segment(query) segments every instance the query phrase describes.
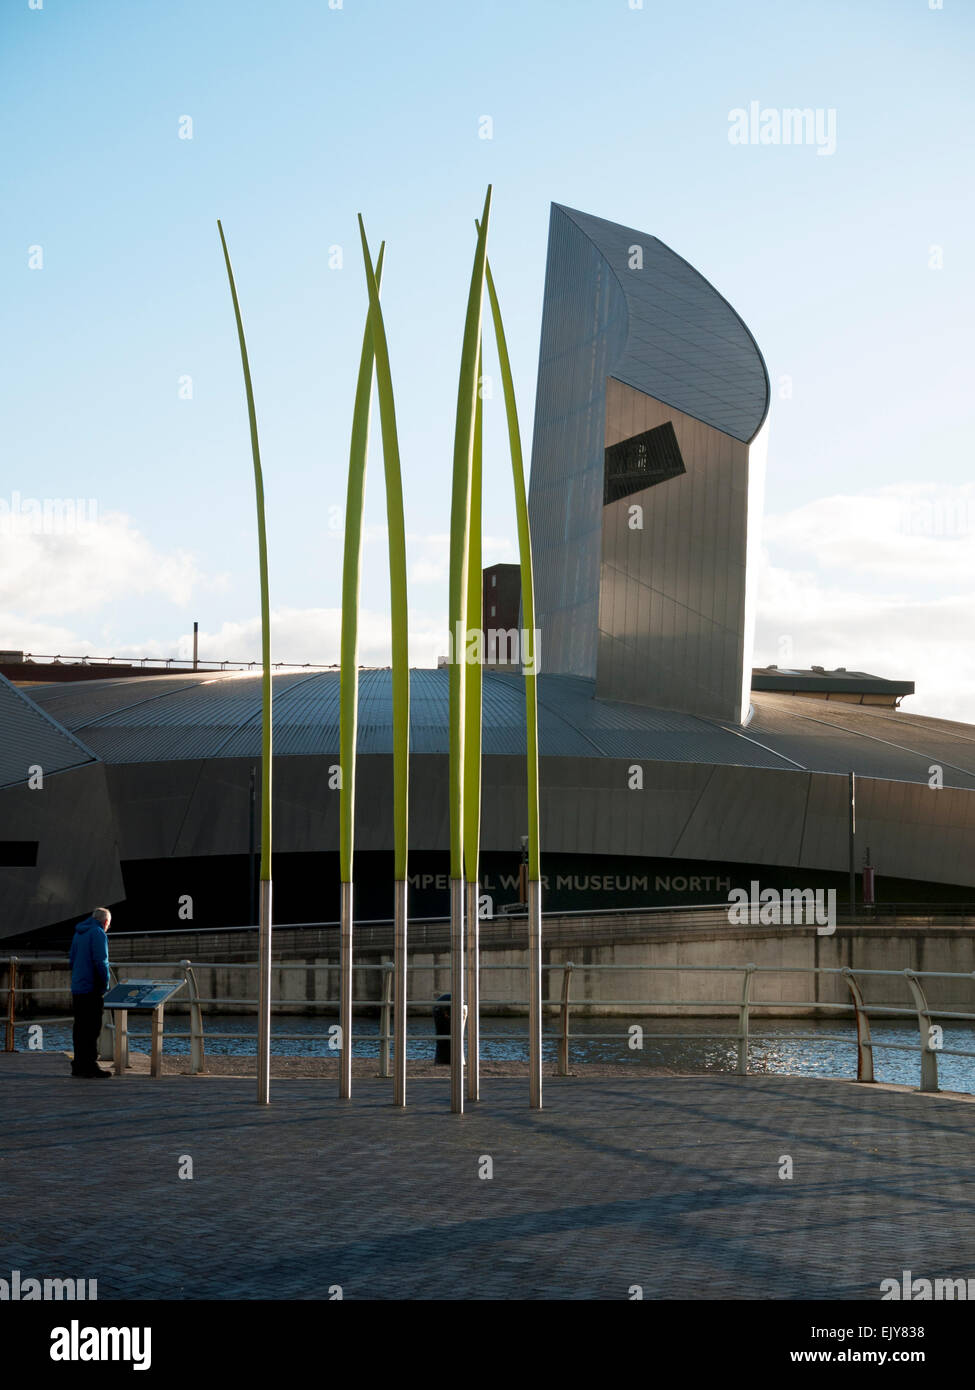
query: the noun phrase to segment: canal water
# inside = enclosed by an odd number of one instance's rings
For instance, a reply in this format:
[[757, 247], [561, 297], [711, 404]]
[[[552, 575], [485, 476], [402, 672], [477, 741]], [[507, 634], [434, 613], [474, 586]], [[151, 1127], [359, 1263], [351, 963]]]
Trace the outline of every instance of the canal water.
[[[570, 1051], [570, 1064], [621, 1063], [634, 1067], [666, 1067], [683, 1072], [717, 1073], [735, 1071], [738, 1045], [732, 1036], [695, 1037], [691, 1034], [728, 1033], [735, 1027], [735, 1019], [642, 1018], [643, 1037], [629, 1033], [630, 1021], [620, 1018], [579, 1018]], [[749, 1052], [749, 1070], [754, 1073], [850, 1078], [856, 1077], [856, 1044], [852, 1024], [843, 1020], [754, 1020]], [[920, 1078], [919, 1029], [902, 1021], [871, 1021], [876, 1080], [917, 1086]], [[278, 1016], [272, 1023], [272, 1054], [300, 1058], [335, 1055], [328, 1046], [333, 1019]], [[975, 1093], [975, 1057], [952, 1057], [951, 1051], [975, 1052], [975, 1026], [946, 1021], [938, 1064], [940, 1089]], [[252, 1015], [210, 1017], [205, 1020], [206, 1051], [213, 1056], [254, 1056], [256, 1051], [256, 1019]], [[528, 1060], [527, 1019], [481, 1017], [481, 1056], [487, 1060]], [[409, 1020], [408, 1058], [432, 1060], [434, 1051], [432, 1018]], [[379, 1019], [364, 1017], [355, 1019], [353, 1056], [379, 1058]], [[189, 1038], [176, 1035], [189, 1029], [186, 1015], [175, 1015], [167, 1019], [165, 1052], [176, 1055], [189, 1053]], [[71, 1049], [71, 1022], [43, 1025], [44, 1050]], [[557, 1018], [545, 1018], [544, 1060], [557, 1060]], [[129, 1030], [135, 1049], [148, 1051], [148, 1031], [140, 1019]], [[27, 1026], [15, 1029], [15, 1046], [28, 1049]]]

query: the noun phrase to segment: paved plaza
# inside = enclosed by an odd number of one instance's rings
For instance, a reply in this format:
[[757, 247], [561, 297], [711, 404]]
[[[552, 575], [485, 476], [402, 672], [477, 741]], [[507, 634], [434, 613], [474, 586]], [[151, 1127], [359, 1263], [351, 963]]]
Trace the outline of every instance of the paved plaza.
[[[132, 1075], [103, 1082], [71, 1080], [63, 1055], [0, 1054], [2, 1226], [0, 1276], [97, 1278], [99, 1299], [327, 1299], [338, 1285], [345, 1299], [628, 1299], [637, 1285], [646, 1299], [878, 1299], [885, 1277], [975, 1277], [975, 1105], [959, 1099], [831, 1080], [730, 1075], [546, 1080], [544, 1112], [528, 1110], [526, 1081], [493, 1077], [463, 1117], [448, 1113], [448, 1087], [440, 1080], [416, 1080], [405, 1113], [393, 1109], [391, 1081], [358, 1079], [351, 1103], [338, 1100], [332, 1081], [294, 1080], [274, 1082], [270, 1108], [257, 1107], [251, 1080]], [[193, 1179], [179, 1178], [187, 1155], [192, 1159]], [[785, 1156], [792, 1158], [793, 1177], [781, 1178]]]

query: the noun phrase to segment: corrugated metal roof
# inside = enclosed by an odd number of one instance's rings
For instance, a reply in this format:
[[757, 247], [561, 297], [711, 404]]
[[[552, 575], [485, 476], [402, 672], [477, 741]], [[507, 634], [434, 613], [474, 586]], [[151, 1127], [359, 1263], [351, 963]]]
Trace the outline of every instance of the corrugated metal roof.
[[0, 676], [0, 787], [26, 783], [30, 766], [40, 766], [46, 775], [97, 762], [95, 754], [23, 692], [15, 687], [4, 677]]
[[[594, 681], [571, 676], [544, 675], [539, 678], [540, 749], [543, 756], [576, 759], [612, 758], [842, 773], [926, 784], [932, 762], [942, 766], [944, 785], [975, 789], [975, 728], [892, 711], [763, 693], [753, 695], [754, 716], [745, 730], [688, 714], [594, 699]], [[78, 762], [97, 754], [110, 764], [222, 757], [256, 758], [260, 751], [261, 680], [255, 675], [229, 672], [196, 677], [174, 676], [32, 689], [29, 697], [4, 684], [22, 706], [54, 710], [68, 729], [82, 731], [86, 745]], [[273, 677], [275, 749], [278, 756], [337, 756], [339, 743], [339, 677], [337, 671], [279, 673]], [[484, 751], [488, 755], [521, 755], [525, 748], [524, 685], [519, 674], [486, 669], [483, 684]], [[416, 755], [447, 753], [448, 670], [411, 671], [411, 748]], [[363, 755], [392, 752], [391, 672], [387, 669], [360, 671], [359, 750]], [[18, 778], [23, 775], [23, 752], [13, 754]], [[42, 727], [58, 735], [57, 727], [45, 719]]]
[[[655, 237], [555, 203], [553, 207], [573, 221], [594, 244], [615, 273], [627, 304], [628, 328], [624, 352], [610, 367], [611, 376], [746, 443], [751, 440], [760, 428], [769, 406], [769, 384], [764, 362], [752, 336], [734, 309], [698, 271]], [[641, 247], [642, 265], [631, 267], [631, 247]]]
[[975, 790], [975, 729], [971, 730], [972, 739], [963, 740], [916, 716], [913, 720], [887, 709], [768, 694], [752, 697], [756, 713], [746, 733], [769, 743], [814, 770], [842, 773], [852, 771], [860, 775], [907, 782], [928, 782], [933, 763], [941, 767], [944, 785]]

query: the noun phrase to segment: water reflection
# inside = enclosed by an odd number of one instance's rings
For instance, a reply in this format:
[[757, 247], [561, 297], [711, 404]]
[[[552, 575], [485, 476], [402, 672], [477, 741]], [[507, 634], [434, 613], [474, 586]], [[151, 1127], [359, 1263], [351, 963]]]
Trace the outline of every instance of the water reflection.
[[[662, 1067], [682, 1072], [717, 1073], [736, 1070], [738, 1042], [727, 1034], [735, 1027], [734, 1019], [640, 1019], [644, 1032], [642, 1049], [629, 1047], [628, 1019], [579, 1019], [570, 1052], [570, 1066], [599, 1062], [649, 1068]], [[854, 1078], [857, 1070], [854, 1027], [845, 1020], [802, 1020], [755, 1021], [749, 1049], [749, 1071], [755, 1073]], [[905, 1050], [875, 1049], [876, 1080], [916, 1086], [920, 1079], [918, 1028], [898, 1021], [872, 1021], [874, 1043], [901, 1044]], [[273, 1019], [272, 1052], [279, 1056], [311, 1058], [328, 1055], [328, 1029], [335, 1019], [290, 1016]], [[256, 1025], [253, 1015], [209, 1017], [205, 1023], [207, 1052], [213, 1056], [255, 1055]], [[483, 1017], [481, 1021], [482, 1057], [487, 1060], [527, 1060], [527, 1019]], [[938, 1055], [940, 1089], [975, 1092], [975, 1059]], [[408, 1057], [416, 1059], [433, 1059], [432, 1020], [420, 1017], [409, 1021]], [[354, 1056], [378, 1057], [379, 1019], [366, 1017], [355, 1020]], [[944, 1048], [975, 1052], [975, 1027], [949, 1022], [945, 1024]], [[64, 1024], [44, 1025], [44, 1044], [47, 1051], [71, 1048], [70, 1019]], [[166, 1053], [188, 1054], [189, 1039], [171, 1036], [170, 1030], [186, 1031], [188, 1023], [184, 1015], [167, 1018]], [[148, 1051], [147, 1032], [140, 1019], [132, 1031], [134, 1047]], [[557, 1060], [558, 1037], [548, 1036], [542, 1045], [546, 1062]], [[27, 1028], [15, 1029], [17, 1048], [28, 1049]], [[558, 1026], [557, 1018], [546, 1018], [544, 1027], [550, 1035]], [[726, 1037], [687, 1036], [702, 1034], [713, 1028]], [[806, 1035], [798, 1040], [787, 1035]]]

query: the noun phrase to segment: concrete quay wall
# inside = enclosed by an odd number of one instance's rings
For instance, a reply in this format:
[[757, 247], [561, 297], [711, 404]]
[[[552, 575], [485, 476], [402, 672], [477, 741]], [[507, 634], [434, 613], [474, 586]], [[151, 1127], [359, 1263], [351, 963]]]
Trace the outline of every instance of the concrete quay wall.
[[[751, 978], [750, 999], [755, 1017], [827, 1017], [845, 1014], [852, 997], [843, 975], [799, 973], [820, 970], [951, 972], [968, 978], [923, 980], [929, 1006], [975, 1013], [975, 931], [969, 926], [872, 926], [838, 927], [833, 935], [818, 935], [814, 929], [793, 927], [663, 930], [642, 939], [553, 941], [543, 953], [543, 998], [550, 1004], [560, 1003], [565, 964], [572, 962], [570, 989], [574, 1016], [733, 1016], [737, 1010], [747, 963], [761, 968]], [[174, 962], [191, 958], [200, 995], [215, 1002], [206, 1005], [208, 1013], [247, 1013], [256, 992], [256, 971], [241, 960], [217, 964], [194, 959], [194, 953], [177, 954], [155, 940], [152, 965], [112, 958], [122, 978], [165, 978], [179, 972]], [[335, 952], [314, 947], [302, 956], [291, 942], [284, 961], [272, 970], [272, 993], [284, 1013], [313, 1015], [338, 1011], [338, 972]], [[485, 940], [482, 949], [482, 1011], [487, 1014], [526, 1013], [527, 951], [509, 931], [503, 939]], [[17, 1018], [70, 1010], [70, 978], [64, 962], [23, 959], [18, 962], [18, 989], [32, 986], [46, 991], [34, 996], [18, 993]], [[410, 997], [417, 1012], [429, 1011], [429, 1001], [449, 990], [449, 950], [446, 943], [425, 947], [417, 941], [410, 955]], [[380, 1003], [383, 989], [382, 961], [392, 958], [390, 949], [364, 942], [358, 952], [353, 995], [366, 1008]], [[913, 1009], [912, 994], [904, 977], [863, 973], [857, 977], [867, 1003]], [[167, 1006], [167, 1012], [186, 1012], [185, 991]], [[7, 985], [8, 967], [0, 963], [0, 980]]]

